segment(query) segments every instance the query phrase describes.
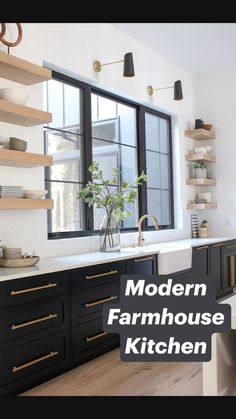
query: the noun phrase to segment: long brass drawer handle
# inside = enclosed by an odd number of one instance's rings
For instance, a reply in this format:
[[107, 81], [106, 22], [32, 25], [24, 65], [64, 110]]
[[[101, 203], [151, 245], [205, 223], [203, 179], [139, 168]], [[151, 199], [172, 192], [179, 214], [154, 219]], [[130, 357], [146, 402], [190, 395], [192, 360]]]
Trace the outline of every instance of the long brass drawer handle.
[[15, 365], [12, 369], [13, 374], [14, 373], [31, 366], [35, 364], [39, 363], [47, 359], [55, 356], [59, 354], [59, 352], [57, 351], [53, 352], [50, 352], [50, 353], [46, 355], [29, 362], [26, 363], [18, 366], [16, 367]]
[[228, 249], [226, 248], [231, 248], [236, 247], [236, 244], [232, 244], [234, 245], [229, 245], [224, 248]]
[[57, 317], [59, 315], [57, 314], [48, 314], [50, 315], [40, 318], [34, 320], [19, 324], [11, 326], [11, 330], [16, 330], [25, 327], [35, 324], [52, 319]]
[[197, 250], [208, 249], [208, 245], [205, 246], [197, 247]]
[[26, 289], [17, 291], [11, 291], [10, 295], [14, 296], [15, 295], [23, 294], [25, 293], [32, 292], [44, 289], [55, 287], [59, 286], [58, 285], [57, 283], [49, 283], [49, 284], [33, 288]]
[[144, 261], [149, 260], [153, 260], [153, 257], [148, 257], [144, 258], [134, 259], [134, 261], [135, 263]]
[[114, 275], [112, 274], [116, 274], [119, 272], [116, 270], [111, 270], [111, 271], [99, 274], [88, 276], [86, 274], [85, 279], [93, 279], [105, 276]]
[[100, 300], [90, 303], [86, 303], [85, 306], [86, 308], [94, 306], [110, 301], [118, 298], [118, 296], [110, 296], [110, 297]]
[[220, 244], [214, 244], [213, 247], [221, 247], [222, 245], [222, 243], [218, 243]]
[[86, 341], [89, 342], [99, 338], [108, 334], [108, 332], [102, 332], [102, 333], [95, 335], [91, 337], [86, 337]]

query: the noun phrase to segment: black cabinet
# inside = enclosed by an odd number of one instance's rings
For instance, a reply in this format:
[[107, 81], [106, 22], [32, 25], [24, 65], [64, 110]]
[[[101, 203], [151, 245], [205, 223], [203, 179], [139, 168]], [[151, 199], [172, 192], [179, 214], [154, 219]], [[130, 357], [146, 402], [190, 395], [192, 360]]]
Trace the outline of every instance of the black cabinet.
[[235, 286], [236, 288], [236, 242], [226, 242], [228, 243], [224, 243], [223, 248], [222, 267], [223, 271], [223, 294], [224, 296], [233, 292], [234, 288]]
[[199, 277], [202, 275], [208, 275], [209, 271], [209, 246], [200, 246], [198, 247], [194, 247], [192, 250], [192, 272], [195, 274], [199, 275]]
[[104, 304], [117, 301], [119, 297], [120, 285], [120, 276], [126, 273], [126, 261], [118, 261], [109, 263], [91, 266], [70, 271], [69, 275], [71, 290], [71, 313], [72, 335], [72, 365], [80, 364], [96, 357], [118, 346], [119, 344], [119, 336], [116, 334], [112, 334], [104, 332], [102, 322], [102, 309]]
[[127, 263], [127, 274], [147, 274], [152, 275], [157, 274], [157, 254], [153, 254], [155, 255], [149, 255], [144, 257], [140, 257], [133, 259], [128, 260]]
[[222, 243], [217, 243], [210, 246], [209, 247], [210, 256], [209, 263], [209, 274], [213, 276], [212, 277], [215, 282], [216, 288], [216, 298], [220, 298], [224, 295], [223, 282], [222, 261]]

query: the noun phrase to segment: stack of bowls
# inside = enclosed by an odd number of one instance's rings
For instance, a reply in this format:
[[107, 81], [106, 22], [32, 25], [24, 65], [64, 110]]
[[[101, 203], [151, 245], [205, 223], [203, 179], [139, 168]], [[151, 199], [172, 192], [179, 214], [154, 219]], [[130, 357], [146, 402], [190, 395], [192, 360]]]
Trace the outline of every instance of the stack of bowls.
[[10, 260], [21, 259], [22, 257], [22, 249], [20, 248], [8, 248], [6, 247], [2, 249], [3, 254], [3, 258], [6, 259]]
[[14, 137], [10, 137], [9, 142], [9, 149], [18, 151], [22, 151], [22, 152], [26, 151], [27, 147], [27, 141], [19, 139]]

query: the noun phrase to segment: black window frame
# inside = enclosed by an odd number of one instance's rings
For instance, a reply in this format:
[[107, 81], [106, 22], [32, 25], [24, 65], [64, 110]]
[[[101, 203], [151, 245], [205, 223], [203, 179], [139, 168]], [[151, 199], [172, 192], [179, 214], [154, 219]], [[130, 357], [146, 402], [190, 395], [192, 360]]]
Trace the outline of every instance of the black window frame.
[[[91, 98], [92, 94], [97, 94], [108, 99], [115, 100], [120, 103], [130, 106], [136, 109], [137, 145], [137, 171], [139, 175], [144, 170], [146, 174], [145, 119], [146, 112], [165, 119], [168, 121], [169, 133], [168, 137], [169, 145], [170, 171], [170, 205], [171, 223], [167, 225], [160, 225], [160, 230], [174, 229], [174, 199], [173, 176], [173, 162], [172, 141], [171, 116], [147, 106], [110, 92], [98, 87], [94, 86], [53, 70], [52, 73], [52, 79], [82, 89], [83, 93], [83, 128], [84, 169], [83, 173], [85, 185], [90, 179], [90, 174], [87, 169], [92, 162], [92, 121]], [[93, 230], [93, 207], [89, 208], [87, 204], [83, 203], [83, 208], [85, 224], [85, 230], [62, 232], [49, 232], [48, 228], [48, 240], [91, 236], [98, 235], [99, 230]], [[138, 189], [138, 218], [147, 213], [147, 187], [145, 181]], [[147, 220], [143, 220], [143, 231], [151, 231], [155, 229], [154, 226], [148, 226]], [[121, 228], [121, 233], [136, 232], [139, 227]], [[45, 167], [45, 184], [50, 182], [49, 172], [50, 168]], [[60, 129], [44, 126], [44, 130], [50, 130], [60, 131]], [[51, 210], [47, 210], [48, 227], [50, 223]], [[44, 151], [46, 154], [46, 140], [44, 135]]]

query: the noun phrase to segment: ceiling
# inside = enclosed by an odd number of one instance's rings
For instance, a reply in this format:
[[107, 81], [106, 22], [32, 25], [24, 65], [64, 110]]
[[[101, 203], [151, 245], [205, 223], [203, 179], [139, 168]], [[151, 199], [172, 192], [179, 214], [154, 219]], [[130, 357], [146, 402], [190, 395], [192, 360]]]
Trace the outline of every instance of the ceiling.
[[129, 23], [119, 23], [113, 25], [157, 52], [171, 61], [181, 66], [194, 73], [202, 74], [223, 69], [236, 64], [236, 23]]

